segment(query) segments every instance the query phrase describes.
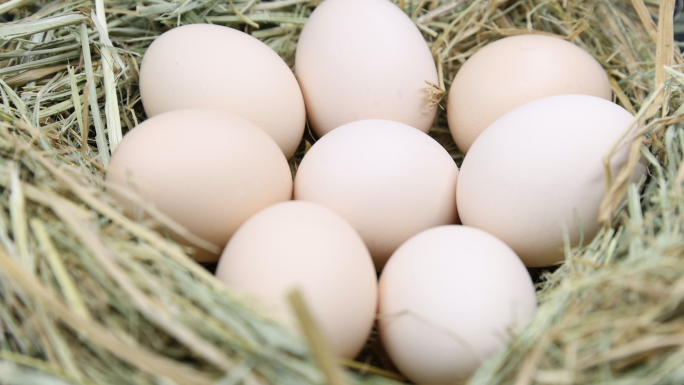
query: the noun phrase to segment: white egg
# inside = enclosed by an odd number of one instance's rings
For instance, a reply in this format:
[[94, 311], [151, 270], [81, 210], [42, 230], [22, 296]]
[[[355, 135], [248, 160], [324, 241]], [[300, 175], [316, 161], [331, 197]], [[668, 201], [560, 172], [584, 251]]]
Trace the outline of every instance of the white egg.
[[382, 343], [393, 362], [406, 377], [419, 384], [450, 385], [467, 378], [482, 362], [502, 348], [509, 335], [509, 328], [522, 326], [531, 319], [536, 310], [536, 297], [532, 282], [523, 264], [511, 249], [495, 237], [480, 230], [460, 225], [451, 225], [429, 229], [411, 238], [392, 255], [381, 275], [379, 286], [379, 330]]

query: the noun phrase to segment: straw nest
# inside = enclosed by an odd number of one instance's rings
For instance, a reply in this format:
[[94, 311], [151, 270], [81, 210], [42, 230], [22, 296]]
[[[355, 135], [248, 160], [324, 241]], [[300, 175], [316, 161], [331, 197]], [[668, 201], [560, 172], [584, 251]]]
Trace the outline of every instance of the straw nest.
[[[157, 35], [179, 24], [214, 23], [238, 28], [262, 40], [292, 66], [298, 33], [318, 1], [131, 0], [11, 0], [0, 5], [0, 58], [0, 209], [0, 382], [6, 384], [250, 384], [387, 383], [392, 375], [361, 363], [343, 362], [363, 375], [347, 370], [342, 377], [321, 350], [258, 313], [250, 302], [226, 291], [205, 269], [186, 258], [184, 249], [164, 238], [158, 228], [182, 229], [149, 206], [149, 221], [136, 223], [123, 215], [105, 191], [103, 173], [111, 153], [126, 132], [144, 119], [137, 83], [141, 56]], [[469, 379], [471, 384], [684, 384], [684, 192], [684, 144], [681, 57], [672, 39], [674, 0], [531, 0], [401, 1], [395, 2], [417, 22], [437, 61], [442, 83], [427, 86], [426, 98], [441, 99], [462, 62], [488, 42], [514, 34], [541, 33], [564, 37], [592, 53], [608, 71], [616, 101], [636, 116], [640, 134], [631, 138], [631, 161], [619, 175], [606, 175], [608, 194], [600, 211], [605, 230], [580, 247], [567, 250], [565, 263], [559, 269], [542, 271], [539, 285], [540, 312], [525, 329], [512, 331], [511, 342]], [[442, 108], [431, 133], [460, 162], [462, 157], [451, 140]], [[633, 168], [642, 156], [650, 162], [650, 172], [641, 189], [626, 186]], [[305, 139], [291, 163], [294, 172], [308, 144]], [[384, 359], [365, 354], [380, 366]], [[186, 235], [200, 248], [204, 241]]]

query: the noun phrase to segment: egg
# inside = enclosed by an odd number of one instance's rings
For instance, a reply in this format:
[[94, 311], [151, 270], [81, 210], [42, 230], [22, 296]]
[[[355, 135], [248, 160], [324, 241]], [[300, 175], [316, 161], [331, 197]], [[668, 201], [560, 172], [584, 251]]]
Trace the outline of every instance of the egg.
[[439, 84], [435, 62], [425, 40], [412, 20], [394, 4], [387, 0], [327, 0], [319, 4], [310, 16], [299, 37], [295, 60], [295, 71], [304, 96], [309, 124], [319, 137], [344, 124], [359, 120], [372, 119], [384, 119], [397, 121], [426, 132], [430, 131], [436, 112], [436, 106], [427, 100], [426, 81]]
[[584, 94], [611, 100], [611, 89], [608, 77], [599, 62], [585, 50], [563, 39], [542, 35], [519, 35], [502, 39], [489, 44], [478, 51], [468, 59], [457, 73], [450, 88], [447, 105], [448, 124], [454, 140], [461, 151], [468, 152], [476, 138], [492, 123], [510, 111], [531, 101], [550, 96], [565, 94]]
[[295, 176], [294, 199], [319, 203], [335, 211], [348, 221], [359, 233], [368, 247], [379, 271], [395, 249], [410, 237], [425, 229], [439, 225], [456, 223], [457, 212], [455, 195], [458, 169], [454, 161], [446, 150], [428, 135], [402, 123], [386, 120], [364, 120], [350, 123], [337, 128], [316, 142], [305, 155]]
[[272, 315], [291, 320], [294, 316], [286, 299], [288, 293], [296, 288], [300, 291], [314, 319], [338, 356], [352, 358], [358, 354], [368, 338], [374, 321], [377, 301], [377, 279], [370, 255], [362, 240], [352, 226], [334, 212], [318, 204], [299, 201], [291, 201], [274, 205], [259, 212], [241, 226], [227, 245], [219, 262], [216, 273], [217, 278], [236, 291], [250, 295], [262, 302]]
[[[456, 196], [462, 223], [491, 233], [509, 245], [528, 267], [548, 266], [564, 260], [564, 233], [567, 232], [571, 246], [578, 246], [580, 239], [591, 240], [599, 230], [598, 216], [600, 203], [605, 195], [605, 178], [603, 158], [633, 123], [634, 117], [620, 106], [604, 99], [585, 95], [560, 95], [533, 101], [508, 113], [487, 128], [474, 143], [462, 164]], [[614, 176], [626, 162], [629, 150], [628, 145], [613, 156], [610, 165]], [[639, 168], [642, 175], [646, 168]]]
[[252, 36], [231, 28], [207, 24], [191, 24], [171, 29], [159, 36], [145, 52], [140, 69], [140, 94], [145, 111], [148, 117], [172, 110], [197, 108], [218, 110], [239, 116], [253, 123], [268, 133], [278, 145], [288, 159], [293, 155], [302, 139], [306, 117], [303, 98], [297, 82], [290, 68], [272, 49]]
[[520, 328], [532, 318], [536, 310], [536, 298], [533, 284], [524, 265], [511, 249], [495, 237], [483, 231], [465, 226], [449, 225], [426, 230], [411, 238], [392, 255], [381, 275], [379, 285], [379, 332], [382, 343], [395, 366], [408, 378], [417, 384], [450, 385], [466, 379], [481, 363], [501, 349], [506, 342], [511, 328]]
[[[113, 154], [106, 172], [107, 182], [134, 190], [158, 209], [185, 227], [193, 234], [222, 247], [245, 220], [260, 210], [273, 204], [292, 199], [292, 178], [288, 163], [278, 146], [265, 132], [252, 123], [237, 116], [214, 110], [176, 110], [157, 115], [145, 121], [125, 135]], [[209, 262], [218, 260], [218, 255], [203, 251], [195, 255], [196, 260]], [[120, 195], [123, 206], [130, 205]]]

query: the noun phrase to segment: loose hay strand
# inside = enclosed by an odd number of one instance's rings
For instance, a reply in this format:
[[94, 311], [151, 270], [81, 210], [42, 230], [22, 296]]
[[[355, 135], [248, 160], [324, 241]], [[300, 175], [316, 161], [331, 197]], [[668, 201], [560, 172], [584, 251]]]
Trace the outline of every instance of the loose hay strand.
[[[662, 0], [660, 6], [657, 38], [655, 68], [655, 82], [658, 87], [668, 79], [668, 75], [665, 69], [666, 65], [668, 68], [674, 64], [674, 53], [673, 49], [674, 43], [673, 20], [675, 5], [675, 0]], [[658, 107], [667, 108], [662, 102], [664, 95], [658, 94], [655, 102], [649, 110], [647, 115], [652, 115]], [[662, 114], [665, 115], [665, 110]]]
[[204, 374], [194, 371], [175, 362], [162, 358], [140, 346], [132, 346], [123, 343], [110, 335], [109, 331], [86, 321], [70, 311], [59, 299], [45, 289], [43, 285], [12, 260], [2, 248], [0, 248], [0, 265], [2, 265], [5, 278], [11, 277], [12, 281], [20, 285], [23, 291], [38, 300], [56, 316], [79, 332], [83, 336], [95, 341], [104, 348], [109, 350], [123, 360], [140, 369], [154, 373], [165, 373], [181, 383], [194, 384], [211, 384]]
[[59, 253], [52, 242], [44, 223], [38, 218], [32, 218], [30, 224], [42, 253], [46, 258], [57, 281], [68, 305], [74, 313], [87, 320], [91, 320], [92, 317], [87, 307], [82, 299], [77, 287], [70, 276], [60, 257]]
[[301, 292], [296, 289], [288, 293], [287, 297], [291, 307], [294, 311], [300, 324], [300, 326], [311, 346], [317, 361], [326, 377], [328, 385], [347, 385], [348, 383], [344, 378], [341, 369], [337, 363], [331, 347], [317, 327], [313, 318], [307, 307]]
[[[100, 37], [101, 46], [99, 47], [102, 59], [103, 81], [103, 86], [105, 90], [105, 104], [107, 124], [107, 131], [109, 147], [109, 151], [113, 152], [122, 138], [122, 132], [119, 109], [117, 100], [115, 76], [113, 71], [114, 67], [114, 57], [110, 51], [111, 43], [108, 38], [108, 34], [104, 12], [104, 5], [102, 0], [96, 0], [97, 17], [92, 17], [92, 10], [91, 13], [91, 19], [95, 25]], [[124, 69], [120, 59], [116, 61], [120, 69]]]
[[88, 103], [91, 109], [93, 120], [95, 127], [98, 152], [105, 168], [108, 166], [110, 157], [109, 149], [105, 137], [104, 128], [102, 125], [102, 119], [100, 115], [100, 110], [97, 101], [97, 95], [94, 76], [92, 59], [91, 59], [89, 39], [86, 26], [83, 22], [80, 26], [80, 37], [82, 45], [82, 49], [87, 79], [89, 87], [88, 90]]

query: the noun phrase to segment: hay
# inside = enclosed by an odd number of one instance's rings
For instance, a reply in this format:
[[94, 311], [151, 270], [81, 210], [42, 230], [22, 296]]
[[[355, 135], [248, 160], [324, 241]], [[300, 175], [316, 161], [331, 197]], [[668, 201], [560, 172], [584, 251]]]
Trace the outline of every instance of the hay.
[[[383, 377], [331, 374], [329, 362], [319, 369], [316, 350], [274, 321], [261, 316], [254, 303], [226, 291], [205, 269], [187, 259], [182, 248], [161, 236], [158, 228], [185, 231], [149, 206], [151, 219], [140, 223], [126, 218], [104, 192], [102, 176], [111, 152], [126, 132], [145, 119], [136, 82], [141, 56], [154, 38], [172, 26], [190, 23], [214, 23], [238, 28], [264, 41], [292, 67], [299, 30], [318, 1], [308, 0], [250, 1], [150, 0], [10, 1], [0, 5], [0, 15], [8, 12], [15, 20], [0, 26], [0, 239], [0, 382], [10, 384], [173, 384], [313, 384], [327, 381], [370, 384], [392, 383]], [[514, 332], [513, 340], [471, 378], [471, 384], [562, 384], [585, 383], [626, 384], [672, 384], [684, 382], [684, 305], [684, 212], [684, 162], [681, 56], [672, 40], [673, 1], [641, 0], [467, 0], [414, 2], [399, 0], [397, 4], [415, 19], [438, 61], [441, 83], [427, 86], [430, 100], [442, 99], [460, 65], [482, 46], [501, 37], [525, 33], [544, 33], [564, 37], [592, 53], [608, 71], [616, 101], [637, 116], [642, 136], [631, 138], [631, 164], [618, 175], [607, 175], [608, 195], [602, 206], [601, 220], [608, 226], [585, 246], [568, 250], [564, 266], [541, 273], [539, 313], [526, 329]], [[460, 164], [462, 156], [449, 136], [444, 109], [440, 109], [432, 134]], [[651, 173], [641, 192], [626, 183], [641, 154], [649, 160]], [[293, 171], [314, 139], [308, 132], [291, 164]], [[187, 234], [196, 247], [213, 247]], [[658, 28], [652, 19], [660, 6], [662, 10]], [[364, 363], [346, 363], [364, 372]]]

